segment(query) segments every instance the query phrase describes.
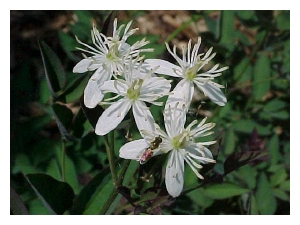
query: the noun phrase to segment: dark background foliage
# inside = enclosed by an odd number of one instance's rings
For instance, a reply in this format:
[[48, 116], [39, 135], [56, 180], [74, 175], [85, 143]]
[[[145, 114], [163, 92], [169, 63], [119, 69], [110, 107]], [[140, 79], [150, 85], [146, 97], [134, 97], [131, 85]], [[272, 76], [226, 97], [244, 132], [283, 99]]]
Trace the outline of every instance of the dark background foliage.
[[[195, 10], [193, 11], [117, 11], [112, 15], [117, 16], [119, 24], [133, 20], [133, 27], [140, 27], [139, 31], [128, 40], [131, 44], [145, 36], [152, 43], [148, 46], [155, 48], [155, 52], [145, 54], [146, 58], [157, 57], [173, 61], [163, 44], [168, 41], [172, 47], [186, 44], [190, 38], [195, 42], [199, 36], [203, 37], [201, 51], [205, 51], [212, 46], [217, 55], [212, 62], [230, 67], [221, 77], [216, 78], [217, 82], [224, 85], [228, 103], [223, 107], [216, 106], [199, 93], [195, 96], [187, 120], [201, 119], [205, 116], [217, 124], [214, 136], [219, 142], [211, 148], [217, 161], [216, 165], [204, 167], [201, 173], [205, 175], [205, 181], [199, 181], [190, 169], [186, 167], [184, 192], [176, 199], [170, 198], [165, 191], [163, 169], [155, 158], [143, 166], [117, 158], [118, 172], [123, 174], [122, 166], [129, 165], [121, 186], [114, 193], [103, 141], [93, 133], [93, 116], [102, 113], [99, 108], [89, 114], [82, 106], [80, 100], [89, 74], [72, 74], [72, 68], [83, 57], [75, 48], [79, 46], [74, 37], [91, 44], [90, 31], [94, 22], [100, 30], [106, 27], [105, 22], [111, 11], [11, 11], [10, 16], [11, 31], [10, 36], [10, 72], [10, 164], [11, 214], [163, 214], [211, 214], [215, 215], [228, 214], [290, 214], [290, 11], [205, 11]], [[115, 134], [115, 154], [118, 155], [118, 148], [126, 142], [126, 120]], [[158, 123], [161, 122], [161, 109], [151, 106], [152, 111]], [[113, 203], [107, 210], [105, 204], [110, 195], [116, 197]], [[65, 157], [65, 179], [61, 176], [62, 157]], [[139, 134], [133, 132], [133, 138], [137, 138]]]

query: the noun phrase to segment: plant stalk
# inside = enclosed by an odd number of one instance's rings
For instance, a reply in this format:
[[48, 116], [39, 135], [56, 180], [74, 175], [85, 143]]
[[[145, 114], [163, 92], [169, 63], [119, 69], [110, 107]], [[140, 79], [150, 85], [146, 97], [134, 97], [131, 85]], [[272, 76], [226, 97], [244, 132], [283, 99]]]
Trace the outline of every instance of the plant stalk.
[[62, 151], [61, 166], [61, 171], [62, 181], [65, 182], [65, 163], [66, 147], [66, 140], [64, 137], [62, 140]]

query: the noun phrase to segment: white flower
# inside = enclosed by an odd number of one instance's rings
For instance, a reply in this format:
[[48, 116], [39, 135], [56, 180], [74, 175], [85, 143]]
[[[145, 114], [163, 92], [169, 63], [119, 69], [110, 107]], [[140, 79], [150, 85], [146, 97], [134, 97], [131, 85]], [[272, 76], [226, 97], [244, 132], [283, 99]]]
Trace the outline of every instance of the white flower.
[[101, 86], [101, 90], [104, 94], [110, 92], [116, 94], [116, 96], [110, 99], [105, 99], [108, 101], [119, 98], [119, 100], [110, 104], [111, 104], [103, 113], [100, 117], [96, 125], [95, 132], [99, 135], [105, 135], [117, 127], [124, 118], [130, 109], [132, 108], [134, 118], [138, 129], [153, 130], [155, 121], [149, 109], [146, 105], [145, 102], [158, 105], [162, 105], [162, 102], [154, 102], [158, 99], [169, 93], [171, 86], [170, 81], [160, 77], [153, 76], [153, 70], [146, 73], [141, 70], [142, 66], [142, 62], [137, 65], [136, 59], [135, 61], [130, 61], [130, 64], [126, 66], [123, 72], [124, 79], [119, 79], [107, 81]]
[[132, 21], [127, 24], [122, 35], [120, 35], [125, 25], [123, 24], [117, 30], [117, 21], [115, 18], [113, 26], [113, 32], [112, 37], [107, 37], [98, 31], [94, 25], [91, 34], [92, 40], [94, 47], [88, 45], [82, 42], [76, 37], [77, 41], [87, 49], [78, 48], [78, 49], [91, 55], [88, 57], [84, 55], [85, 58], [75, 65], [73, 69], [73, 73], [82, 73], [96, 70], [89, 80], [84, 92], [84, 102], [87, 108], [94, 108], [103, 98], [103, 94], [100, 89], [101, 85], [106, 81], [110, 80], [113, 74], [119, 74], [125, 64], [132, 58], [143, 59], [139, 56], [139, 52], [152, 51], [152, 49], [139, 49], [142, 47], [149, 43], [149, 42], [144, 39], [135, 43], [131, 46], [126, 42], [127, 38], [133, 34], [138, 28], [130, 30], [129, 31]]
[[184, 182], [184, 166], [185, 162], [190, 166], [199, 179], [203, 179], [203, 177], [197, 170], [203, 167], [199, 164], [214, 163], [215, 161], [210, 151], [206, 146], [212, 145], [216, 141], [204, 142], [196, 142], [195, 138], [207, 136], [213, 133], [210, 129], [214, 127], [215, 123], [210, 123], [204, 124], [207, 118], [203, 119], [196, 127], [197, 121], [194, 121], [185, 128], [184, 129], [185, 117], [180, 114], [185, 113], [185, 109], [183, 107], [184, 103], [175, 104], [173, 108], [170, 107], [164, 111], [164, 119], [166, 132], [162, 131], [156, 124], [156, 131], [143, 131], [145, 138], [127, 143], [120, 148], [120, 157], [127, 159], [134, 159], [141, 162], [141, 158], [147, 153], [147, 157], [149, 154], [149, 146], [153, 141], [157, 137], [161, 138], [161, 141], [157, 147], [157, 148], [152, 151], [152, 157], [153, 156], [165, 153], [169, 153], [166, 170], [165, 179], [166, 187], [169, 194], [174, 197], [179, 196], [182, 191]]
[[157, 69], [156, 73], [182, 78], [182, 80], [178, 83], [174, 89], [174, 91], [182, 91], [185, 95], [185, 101], [187, 105], [191, 102], [194, 92], [194, 84], [208, 97], [214, 102], [220, 106], [224, 106], [227, 101], [225, 96], [220, 89], [225, 87], [212, 81], [215, 77], [220, 76], [222, 72], [229, 67], [218, 68], [219, 64], [215, 65], [214, 67], [209, 70], [205, 72], [199, 72], [216, 54], [214, 52], [211, 56], [212, 48], [210, 48], [206, 54], [201, 54], [197, 55], [200, 47], [201, 42], [201, 38], [198, 38], [198, 41], [191, 50], [191, 39], [189, 42], [187, 48], [183, 46], [182, 50], [183, 58], [181, 59], [177, 56], [176, 49], [175, 45], [172, 52], [168, 44], [166, 44], [167, 49], [170, 53], [176, 60], [178, 62], [179, 66], [176, 65], [164, 60], [156, 59], [148, 59], [144, 62], [152, 67], [161, 66]]

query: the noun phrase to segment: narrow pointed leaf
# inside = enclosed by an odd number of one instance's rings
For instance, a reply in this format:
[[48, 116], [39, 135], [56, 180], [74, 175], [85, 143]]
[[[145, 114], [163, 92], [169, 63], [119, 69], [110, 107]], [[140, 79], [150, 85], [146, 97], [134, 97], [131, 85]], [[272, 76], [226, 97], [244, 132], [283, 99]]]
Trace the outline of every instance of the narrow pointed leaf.
[[208, 186], [204, 189], [205, 191], [205, 195], [213, 199], [223, 199], [230, 198], [230, 197], [242, 195], [242, 194], [250, 192], [250, 190], [245, 188], [243, 188], [234, 184], [228, 183], [225, 183], [221, 184], [213, 184]]
[[272, 190], [269, 183], [268, 179], [265, 173], [261, 173], [261, 174], [258, 178], [258, 180], [257, 189], [255, 193], [255, 197], [258, 209], [259, 209], [260, 214], [265, 215], [270, 215], [274, 214], [276, 210], [277, 204], [275, 197], [273, 195]]
[[50, 90], [51, 94], [53, 98], [57, 98], [59, 96], [59, 92], [64, 88], [66, 81], [66, 79], [64, 69], [59, 59], [52, 49], [45, 43], [43, 42], [39, 42], [39, 46], [45, 71], [48, 87]]
[[252, 91], [253, 91], [253, 95], [254, 99], [258, 101], [262, 99], [265, 94], [269, 91], [271, 82], [270, 77], [271, 77], [270, 62], [267, 56], [263, 54], [260, 54], [255, 64], [253, 74], [253, 81], [254, 83]]
[[94, 128], [95, 128], [99, 118], [102, 114], [104, 111], [104, 109], [100, 106], [98, 105], [94, 108], [87, 108], [84, 103], [84, 100], [83, 95], [80, 99], [80, 104], [83, 111], [88, 120], [92, 126]]
[[74, 136], [78, 138], [80, 138], [84, 136], [90, 131], [92, 130], [92, 128], [83, 112], [82, 108], [80, 108], [75, 117], [72, 123], [71, 128], [71, 134]]
[[83, 74], [82, 76], [71, 74], [79, 77], [76, 79], [71, 83], [66, 85], [66, 86], [62, 94], [60, 95], [58, 100], [66, 101], [66, 103], [69, 103], [79, 99], [84, 91], [85, 88], [89, 78], [90, 77], [85, 75], [87, 74]]
[[[111, 182], [111, 175], [110, 177], [108, 168], [103, 170], [98, 174], [84, 187], [76, 198], [74, 202], [74, 204], [71, 210], [71, 214], [81, 215], [84, 214], [85, 210], [88, 210], [90, 206], [93, 202], [97, 193], [101, 193], [103, 188], [107, 183]], [[101, 205], [96, 206], [99, 212], [101, 208]], [[98, 211], [97, 213], [94, 214], [98, 214]]]
[[116, 11], [112, 11], [104, 22], [104, 23], [102, 27], [101, 33], [102, 33], [107, 36], [112, 36], [113, 30], [113, 26], [114, 20], [116, 16]]
[[254, 196], [255, 195], [251, 195], [250, 202], [250, 215], [259, 215], [259, 212], [257, 206], [256, 200]]
[[25, 176], [25, 177], [32, 188], [44, 205], [49, 211], [50, 213], [55, 214], [62, 214], [70, 208], [73, 204], [74, 192], [70, 185], [64, 182], [61, 182], [55, 179], [48, 175], [44, 174], [29, 174]]
[[68, 129], [72, 123], [73, 115], [72, 111], [67, 107], [64, 105], [56, 103], [55, 102], [52, 106], [53, 112], [54, 112], [54, 116], [60, 132], [62, 136], [63, 137], [67, 139], [73, 139], [71, 135], [68, 133]]

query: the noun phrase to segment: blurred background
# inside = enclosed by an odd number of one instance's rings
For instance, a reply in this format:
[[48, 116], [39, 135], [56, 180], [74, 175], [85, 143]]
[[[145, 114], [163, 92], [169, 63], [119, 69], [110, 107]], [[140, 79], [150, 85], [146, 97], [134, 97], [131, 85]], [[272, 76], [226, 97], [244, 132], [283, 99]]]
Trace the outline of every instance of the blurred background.
[[[175, 62], [167, 51], [164, 42], [180, 47], [186, 45], [190, 39], [195, 43], [200, 35], [202, 39], [201, 52], [206, 51], [212, 46], [217, 55], [212, 61], [222, 66], [230, 66], [221, 76], [216, 78], [216, 82], [225, 86], [223, 90], [229, 102], [223, 107], [216, 106], [199, 93], [196, 94], [189, 112], [189, 120], [201, 119], [205, 116], [217, 124], [215, 134], [219, 144], [215, 148], [217, 162], [211, 175], [226, 174], [222, 179], [223, 184], [200, 187], [193, 190], [201, 181], [187, 168], [185, 176], [185, 191], [170, 207], [166, 204], [152, 211], [153, 214], [211, 214], [215, 215], [228, 214], [279, 214], [283, 215], [290, 214], [290, 11], [213, 11], [165, 11], [114, 11], [120, 25], [133, 20], [132, 28], [138, 27], [139, 31], [127, 40], [131, 44], [144, 37], [151, 42], [147, 47], [156, 48], [154, 52], [145, 54], [145, 58], [159, 58]], [[83, 56], [75, 47], [80, 47], [75, 38], [75, 34], [82, 42], [91, 44], [90, 31], [94, 23], [100, 31], [111, 11], [16, 11], [12, 10], [10, 14], [10, 58], [10, 147], [10, 181], [11, 190], [25, 205], [24, 211], [30, 214], [49, 214], [28, 183], [23, 174], [47, 174], [61, 181], [61, 146], [66, 143], [66, 180], [76, 195], [99, 173], [107, 168], [107, 157], [102, 142], [93, 132], [93, 128], [80, 109], [80, 99], [88, 78], [85, 74], [73, 74], [72, 69]], [[54, 52], [57, 57], [51, 58], [65, 75], [61, 91], [63, 99], [53, 99], [48, 88], [40, 49], [42, 45], [50, 55]], [[110, 214], [130, 214], [132, 210], [126, 199], [120, 196]], [[62, 142], [61, 130], [57, 122], [57, 117], [63, 118], [63, 126], [67, 133], [67, 143]], [[116, 136], [116, 156], [119, 147], [124, 143], [124, 132], [122, 128]], [[97, 207], [90, 206], [83, 214], [97, 214]], [[152, 107], [157, 122], [161, 122], [159, 109]], [[245, 163], [241, 160], [250, 152], [256, 155]], [[132, 175], [137, 176], [138, 166], [131, 162]], [[134, 181], [128, 181], [129, 187]]]

